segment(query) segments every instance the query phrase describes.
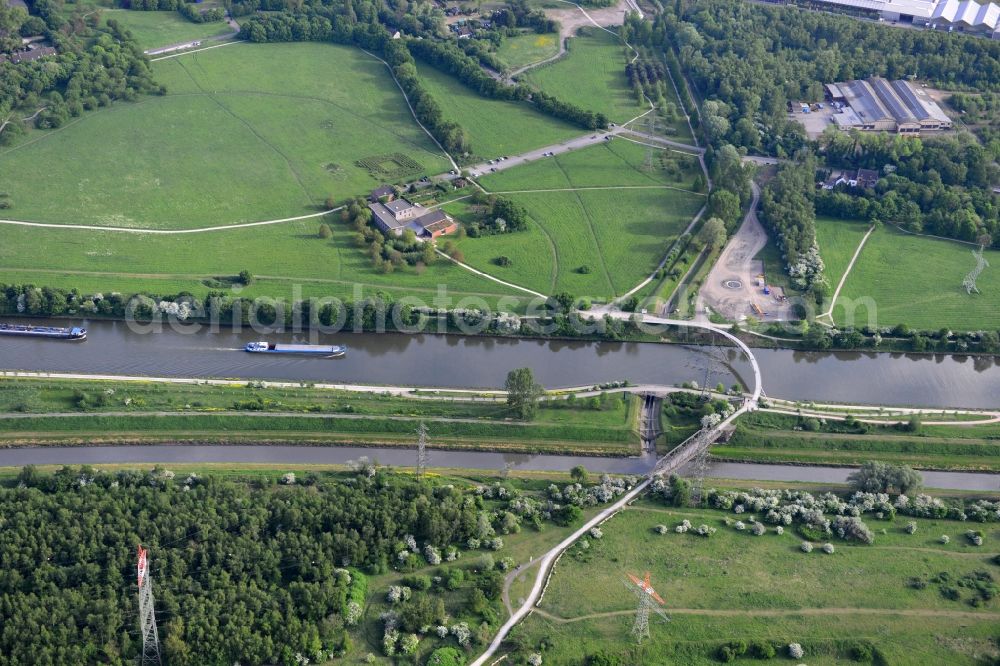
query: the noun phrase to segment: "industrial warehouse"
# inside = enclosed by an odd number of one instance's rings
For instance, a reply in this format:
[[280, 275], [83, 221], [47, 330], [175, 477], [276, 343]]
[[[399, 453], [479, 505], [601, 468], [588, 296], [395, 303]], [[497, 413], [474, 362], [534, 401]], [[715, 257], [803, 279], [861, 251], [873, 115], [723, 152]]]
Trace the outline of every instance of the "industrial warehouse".
[[922, 132], [952, 129], [952, 121], [926, 91], [903, 80], [890, 81], [881, 78], [826, 84], [826, 95], [838, 110], [831, 117], [836, 126], [843, 130], [893, 131], [903, 134], [918, 134]]
[[957, 31], [1000, 39], [1000, 5], [993, 3], [980, 3], [973, 0], [812, 0], [803, 4], [816, 8], [828, 8], [832, 5], [850, 13], [856, 13], [883, 21], [907, 24], [952, 32]]

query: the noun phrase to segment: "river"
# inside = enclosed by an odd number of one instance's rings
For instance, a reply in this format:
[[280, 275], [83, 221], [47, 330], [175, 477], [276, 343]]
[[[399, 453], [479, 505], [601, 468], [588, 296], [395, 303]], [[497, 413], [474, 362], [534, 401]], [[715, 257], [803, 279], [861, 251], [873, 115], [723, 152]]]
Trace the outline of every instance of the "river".
[[[318, 465], [343, 464], [363, 458], [394, 466], [414, 466], [415, 454], [412, 449], [323, 446], [247, 446], [150, 445], [144, 446], [52, 447], [0, 449], [0, 467], [34, 465], [91, 465], [140, 463], [147, 464], [161, 463], [168, 466], [172, 464], [227, 463], [284, 465]], [[546, 471], [569, 471], [574, 465], [582, 465], [590, 471], [623, 474], [647, 474], [653, 465], [654, 458], [609, 458], [430, 450], [430, 467], [493, 470], [502, 470], [508, 465], [515, 469]], [[794, 481], [843, 484], [852, 468], [839, 467], [799, 466], [717, 462], [710, 465], [707, 475], [711, 477], [753, 481]], [[977, 491], [1000, 491], [1000, 474], [922, 471], [925, 487], [936, 489], [959, 489]]]
[[[155, 335], [132, 332], [124, 322], [88, 321], [89, 339], [81, 344], [22, 338], [0, 338], [0, 369], [68, 373], [290, 380], [294, 381], [475, 388], [500, 388], [509, 369], [530, 366], [541, 383], [550, 388], [590, 385], [613, 380], [670, 385], [692, 380], [704, 383], [709, 347], [646, 343], [621, 343], [430, 335], [376, 334], [339, 334], [319, 336], [318, 342], [349, 345], [347, 357], [336, 361], [242, 353], [244, 344], [264, 337], [250, 329], [184, 334], [166, 328]], [[950, 408], [996, 408], [1000, 394], [1000, 371], [992, 357], [845, 352], [808, 352], [755, 349], [767, 395], [787, 399]], [[719, 349], [708, 384], [752, 381], [749, 366], [734, 348]], [[297, 336], [285, 334], [266, 337], [276, 341], [294, 341]], [[67, 326], [67, 320], [45, 322]]]

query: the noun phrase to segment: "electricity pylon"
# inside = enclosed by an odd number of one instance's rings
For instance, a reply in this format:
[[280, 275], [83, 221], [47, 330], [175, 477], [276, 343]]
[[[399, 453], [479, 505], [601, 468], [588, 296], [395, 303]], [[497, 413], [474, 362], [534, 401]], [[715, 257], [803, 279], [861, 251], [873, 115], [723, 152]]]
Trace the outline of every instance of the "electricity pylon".
[[988, 262], [983, 256], [983, 251], [984, 247], [981, 244], [978, 251], [973, 251], [973, 254], [976, 259], [977, 263], [976, 267], [966, 275], [962, 284], [966, 289], [968, 294], [977, 293], [981, 293], [978, 288], [976, 283], [979, 276], [983, 269], [989, 266]]
[[654, 612], [665, 621], [671, 620], [660, 607], [666, 603], [656, 592], [650, 584], [650, 575], [647, 571], [643, 580], [629, 573], [625, 582], [626, 587], [637, 596], [638, 602], [636, 614], [631, 633], [637, 642], [641, 643], [643, 639], [650, 637], [649, 626], [649, 618], [650, 612]]
[[141, 666], [161, 666], [161, 660], [154, 606], [151, 578], [149, 574], [147, 550], [139, 546], [137, 572], [139, 603], [139, 615], [143, 646], [142, 647]]
[[417, 475], [421, 477], [425, 475], [429, 459], [426, 449], [428, 430], [422, 421], [417, 430], [418, 437], [417, 452]]

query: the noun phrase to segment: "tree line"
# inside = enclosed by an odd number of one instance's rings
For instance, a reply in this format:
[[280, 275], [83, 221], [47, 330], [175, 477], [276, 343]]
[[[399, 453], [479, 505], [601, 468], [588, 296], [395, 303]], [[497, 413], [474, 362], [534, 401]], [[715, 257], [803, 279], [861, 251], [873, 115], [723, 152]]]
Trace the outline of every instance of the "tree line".
[[760, 204], [760, 220], [774, 237], [780, 250], [793, 283], [800, 290], [811, 290], [819, 303], [827, 293], [828, 285], [823, 274], [824, 267], [816, 243], [814, 195], [815, 189], [816, 160], [807, 156], [802, 162], [783, 165], [761, 193]]
[[216, 22], [225, 19], [225, 10], [218, 7], [211, 8], [200, 12], [194, 3], [187, 0], [123, 0], [122, 5], [127, 9], [143, 11], [176, 11], [187, 20], [196, 23]]

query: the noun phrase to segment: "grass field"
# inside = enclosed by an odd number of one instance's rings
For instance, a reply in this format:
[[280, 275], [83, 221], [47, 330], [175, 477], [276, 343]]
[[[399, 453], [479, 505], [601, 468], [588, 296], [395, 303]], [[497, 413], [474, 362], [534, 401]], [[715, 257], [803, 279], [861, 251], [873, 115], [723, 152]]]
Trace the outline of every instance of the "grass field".
[[612, 122], [623, 123], [639, 115], [649, 108], [645, 102], [640, 104], [628, 82], [625, 72], [627, 61], [626, 48], [618, 37], [602, 30], [588, 28], [580, 31], [577, 36], [568, 40], [566, 56], [556, 61], [531, 70], [523, 75], [530, 83], [566, 102], [570, 102], [588, 110], [605, 113]]
[[112, 19], [117, 21], [133, 33], [141, 48], [146, 50], [221, 35], [231, 34], [231, 30], [225, 22], [204, 23], [199, 24], [188, 21], [175, 11], [143, 11], [121, 10], [104, 10], [103, 15], [105, 19]]
[[[913, 236], [885, 226], [872, 234], [847, 280], [833, 312], [834, 321], [839, 325], [863, 326], [869, 323], [884, 327], [904, 323], [914, 328], [935, 330], [945, 327], [957, 330], [1000, 329], [1000, 269], [992, 267], [984, 269], [978, 280], [979, 294], [967, 294], [962, 284], [964, 277], [975, 265], [971, 246], [949, 241]], [[1000, 266], [1000, 253], [993, 251], [985, 255], [992, 266]]]
[[556, 55], [559, 51], [558, 34], [537, 34], [530, 31], [516, 36], [505, 38], [497, 51], [497, 56], [506, 64], [509, 69], [514, 69], [538, 62], [545, 59]]
[[820, 249], [820, 253], [825, 265], [825, 274], [831, 286], [831, 292], [836, 289], [853, 255], [869, 227], [866, 223], [850, 220], [845, 220], [822, 217], [816, 217], [816, 239]]
[[440, 72], [427, 64], [418, 63], [418, 68], [423, 85], [441, 105], [444, 117], [461, 125], [466, 131], [474, 154], [484, 159], [517, 154], [563, 141], [583, 134], [585, 130], [565, 122], [543, 115], [524, 103], [496, 100], [480, 96], [449, 75]]
[[[891, 664], [975, 664], [980, 655], [996, 653], [997, 600], [977, 609], [964, 602], [947, 600], [933, 584], [922, 590], [908, 588], [907, 579], [947, 572], [954, 578], [976, 570], [989, 570], [996, 580], [1000, 570], [986, 561], [995, 553], [1000, 531], [995, 524], [977, 525], [941, 520], [919, 520], [916, 534], [905, 534], [903, 520], [889, 523], [866, 519], [877, 535], [874, 546], [853, 546], [835, 539], [836, 553], [802, 553], [794, 530], [757, 537], [724, 525], [722, 511], [673, 508], [643, 500], [602, 525], [603, 539], [589, 539], [590, 549], [573, 548], [560, 560], [539, 608], [515, 633], [525, 644], [535, 646], [542, 638], [550, 646], [543, 652], [544, 664], [586, 664], [586, 656], [604, 650], [630, 664], [713, 664], [717, 648], [727, 640], [766, 640], [782, 646], [798, 641], [805, 648], [805, 657], [793, 663], [830, 664], [847, 662], [846, 645], [861, 640], [876, 646]], [[650, 617], [651, 639], [637, 647], [629, 635], [636, 600], [623, 584], [626, 571], [641, 575], [648, 570], [672, 620], [669, 624]], [[708, 540], [692, 533], [676, 534], [672, 528], [684, 519], [716, 527], [719, 531]], [[969, 527], [986, 530], [986, 549], [974, 549], [963, 536]], [[652, 528], [661, 522], [672, 530], [659, 536]], [[952, 543], [941, 546], [938, 536], [948, 534]]]
[[[875, 457], [883, 461], [901, 463], [924, 469], [943, 469], [1000, 471], [1000, 426], [993, 424], [973, 426], [943, 426], [923, 425], [919, 433], [906, 432], [893, 426], [871, 425], [866, 433], [843, 426], [840, 422], [830, 421], [814, 433], [793, 429], [800, 423], [797, 417], [765, 413], [755, 413], [742, 420], [732, 440], [711, 448], [711, 455], [728, 460], [817, 464], [859, 465]], [[934, 417], [948, 421], [953, 417]]]
[[286, 442], [410, 446], [419, 420], [426, 420], [437, 448], [501, 450], [506, 451], [626, 455], [638, 453], [639, 441], [633, 426], [639, 398], [610, 401], [597, 410], [582, 401], [575, 407], [542, 407], [531, 422], [512, 421], [506, 403], [477, 403], [382, 396], [309, 388], [260, 388], [234, 382], [232, 386], [68, 380], [5, 379], [0, 380], [0, 412], [19, 416], [0, 416], [0, 440], [23, 443], [63, 443], [187, 441], [236, 442]]
[[[673, 176], [658, 168], [650, 173], [639, 168], [644, 158], [644, 148], [628, 142], [614, 141], [502, 172], [482, 179], [482, 183], [491, 191], [516, 193], [505, 195], [526, 207], [532, 222], [526, 232], [463, 240], [461, 246], [467, 262], [481, 270], [543, 293], [569, 292], [575, 295], [606, 298], [626, 292], [651, 273], [672, 241], [680, 234], [703, 203], [703, 197], [689, 190], [696, 174], [696, 163], [676, 153], [662, 153], [681, 161]], [[500, 255], [511, 258], [512, 265], [500, 268], [493, 262]], [[464, 202], [446, 207], [459, 216], [466, 215]], [[587, 189], [601, 187], [638, 189]]]
[[246, 297], [265, 295], [290, 299], [297, 284], [303, 297], [334, 296], [353, 300], [355, 285], [367, 296], [379, 289], [396, 296], [408, 294], [431, 300], [440, 285], [446, 285], [449, 294], [479, 294], [490, 304], [499, 296], [516, 292], [442, 259], [419, 274], [414, 268], [402, 268], [389, 275], [375, 271], [368, 256], [351, 241], [351, 231], [338, 220], [330, 223], [334, 235], [328, 240], [316, 237], [321, 218], [268, 226], [179, 235], [159, 235], [68, 229], [38, 229], [0, 224], [0, 281], [79, 289], [85, 293], [104, 292], [174, 294], [185, 291], [204, 297], [213, 287], [213, 279], [233, 277], [245, 268], [255, 275], [255, 283], [239, 292]]
[[296, 43], [269, 45], [240, 44], [154, 63], [154, 75], [169, 88], [167, 96], [146, 98], [135, 104], [119, 104], [86, 115], [54, 132], [31, 132], [20, 144], [0, 152], [0, 172], [5, 173], [4, 186], [14, 204], [7, 216], [32, 221], [158, 228], [176, 228], [221, 225], [314, 213], [327, 196], [339, 198], [362, 193], [390, 177], [372, 175], [355, 161], [399, 152], [421, 166], [408, 176], [445, 172], [450, 164], [414, 121], [386, 67], [357, 49], [328, 44]]

